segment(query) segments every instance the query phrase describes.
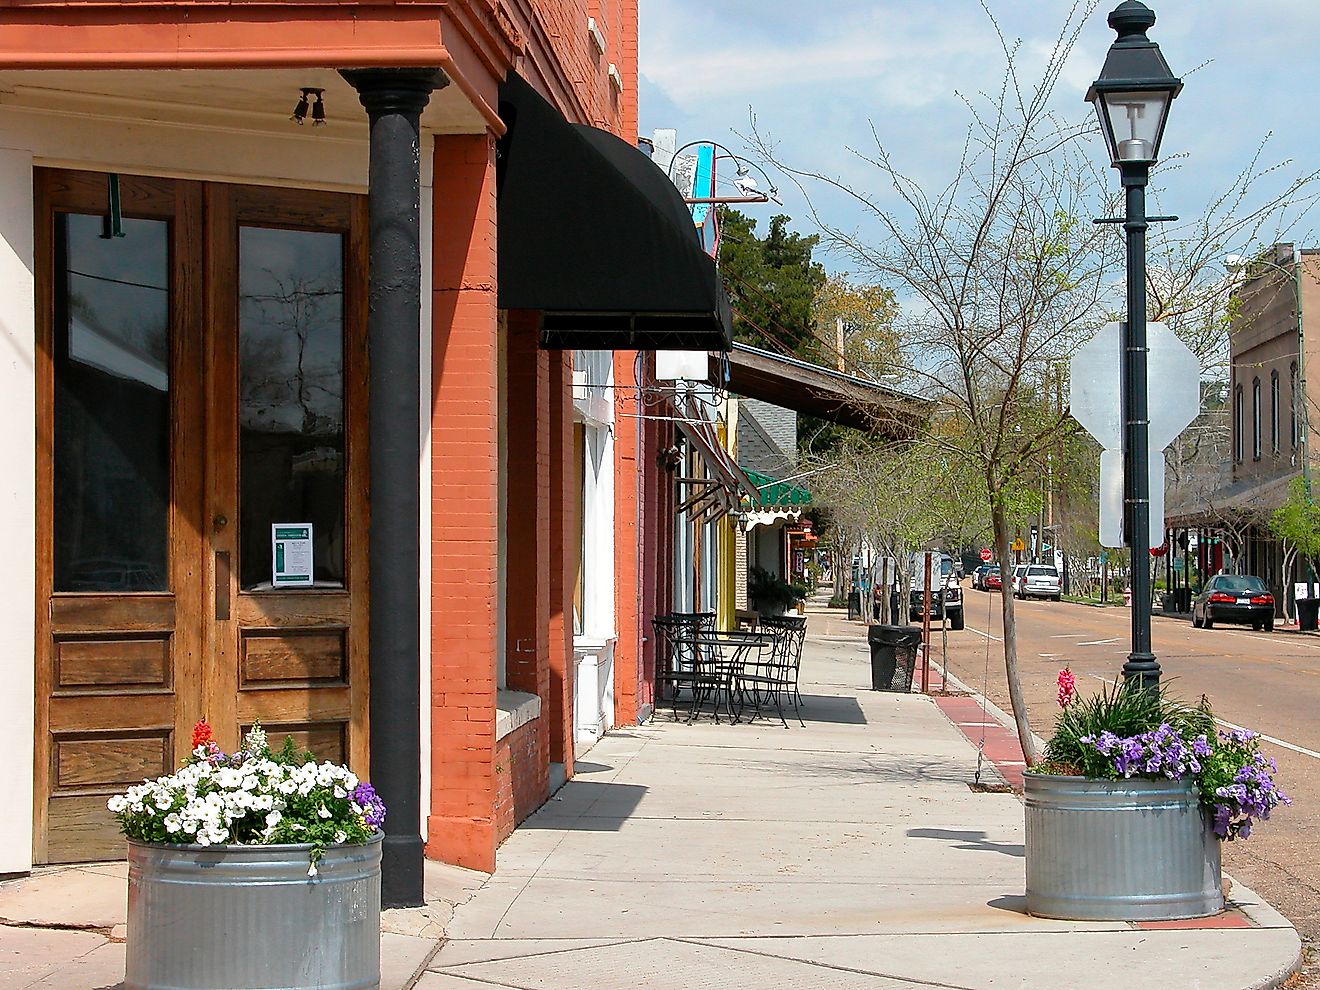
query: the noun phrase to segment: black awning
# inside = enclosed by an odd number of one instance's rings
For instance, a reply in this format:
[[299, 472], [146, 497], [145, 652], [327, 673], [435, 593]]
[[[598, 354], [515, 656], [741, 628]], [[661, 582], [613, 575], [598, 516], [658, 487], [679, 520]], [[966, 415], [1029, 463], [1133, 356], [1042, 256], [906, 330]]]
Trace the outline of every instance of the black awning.
[[498, 293], [500, 309], [540, 310], [543, 348], [727, 350], [732, 342], [732, 312], [711, 258], [702, 250], [690, 214], [677, 189], [643, 152], [605, 130], [569, 123], [524, 80], [511, 72], [500, 89], [500, 114], [509, 129], [499, 142], [497, 165], [498, 225]]

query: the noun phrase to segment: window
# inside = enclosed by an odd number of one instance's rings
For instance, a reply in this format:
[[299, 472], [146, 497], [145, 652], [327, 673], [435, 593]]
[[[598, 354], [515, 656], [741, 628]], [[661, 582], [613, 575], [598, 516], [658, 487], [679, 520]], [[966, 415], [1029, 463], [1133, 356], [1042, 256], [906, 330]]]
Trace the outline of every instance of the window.
[[1273, 453], [1277, 455], [1280, 451], [1280, 392], [1279, 375], [1277, 369], [1271, 372], [1270, 416], [1271, 420], [1271, 448]]
[[1253, 460], [1261, 460], [1262, 445], [1261, 398], [1261, 389], [1260, 380], [1257, 376], [1253, 381], [1252, 405], [1253, 425]]
[[1243, 404], [1242, 387], [1239, 383], [1234, 389], [1232, 430], [1233, 434], [1233, 455], [1235, 463], [1243, 463]]
[[1299, 437], [1297, 408], [1299, 393], [1298, 362], [1292, 362], [1290, 366], [1290, 427], [1291, 445], [1294, 450], [1298, 445]]

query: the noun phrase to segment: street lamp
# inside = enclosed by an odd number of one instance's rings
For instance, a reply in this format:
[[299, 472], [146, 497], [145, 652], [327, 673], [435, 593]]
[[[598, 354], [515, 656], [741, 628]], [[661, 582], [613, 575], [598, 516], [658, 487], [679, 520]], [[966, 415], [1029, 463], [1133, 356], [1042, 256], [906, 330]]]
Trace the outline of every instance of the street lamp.
[[1125, 217], [1127, 282], [1127, 319], [1124, 329], [1122, 408], [1124, 426], [1125, 472], [1125, 527], [1132, 556], [1132, 649], [1123, 669], [1125, 680], [1156, 688], [1160, 677], [1160, 666], [1151, 649], [1151, 587], [1148, 551], [1150, 546], [1147, 369], [1146, 229], [1145, 192], [1151, 167], [1157, 160], [1170, 104], [1183, 87], [1180, 80], [1173, 76], [1158, 47], [1145, 33], [1157, 21], [1154, 12], [1137, 0], [1124, 0], [1108, 17], [1108, 24], [1117, 34], [1101, 72], [1085, 98], [1095, 106], [1113, 166], [1119, 170], [1126, 201]]
[[[691, 141], [675, 151], [669, 163], [668, 173], [671, 180], [675, 180], [675, 167], [680, 161], [683, 152], [691, 147], [708, 146], [712, 149], [710, 186], [714, 193], [717, 162], [722, 159], [732, 160], [736, 169], [733, 184], [739, 195], [735, 196], [685, 196], [685, 202], [690, 205], [711, 204], [741, 204], [773, 202], [782, 206], [777, 188], [761, 167], [735, 154], [719, 143], [708, 140]], [[766, 184], [767, 190], [761, 190], [756, 179], [751, 173], [751, 167], [759, 172]]]

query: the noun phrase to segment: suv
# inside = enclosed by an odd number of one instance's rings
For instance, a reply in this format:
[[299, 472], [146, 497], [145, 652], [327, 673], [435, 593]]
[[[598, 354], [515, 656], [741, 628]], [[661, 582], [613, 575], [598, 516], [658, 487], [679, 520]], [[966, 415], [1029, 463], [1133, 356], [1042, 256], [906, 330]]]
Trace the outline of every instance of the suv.
[[[964, 615], [962, 589], [957, 576], [952, 558], [946, 554], [939, 554], [938, 559], [938, 575], [932, 567], [931, 609], [930, 614], [932, 621], [938, 621], [947, 615], [951, 630], [962, 630], [964, 626]], [[925, 566], [923, 553], [915, 553], [912, 558], [912, 574], [909, 619], [913, 621], [922, 619], [925, 599]]]
[[1018, 588], [1019, 597], [1023, 599], [1030, 597], [1051, 598], [1057, 601], [1061, 599], [1061, 588], [1058, 570], [1054, 565], [1033, 564], [1026, 567], [1019, 581]]

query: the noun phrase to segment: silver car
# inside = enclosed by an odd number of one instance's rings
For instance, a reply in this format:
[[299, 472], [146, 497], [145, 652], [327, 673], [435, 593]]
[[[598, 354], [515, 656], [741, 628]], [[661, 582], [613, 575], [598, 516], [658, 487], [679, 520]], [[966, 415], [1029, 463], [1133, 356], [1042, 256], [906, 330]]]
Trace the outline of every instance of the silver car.
[[1025, 599], [1030, 597], [1049, 598], [1057, 601], [1061, 599], [1061, 587], [1058, 569], [1052, 565], [1033, 564], [1025, 567], [1024, 572], [1018, 581], [1018, 594], [1020, 598]]

